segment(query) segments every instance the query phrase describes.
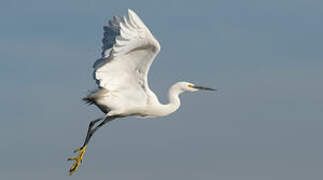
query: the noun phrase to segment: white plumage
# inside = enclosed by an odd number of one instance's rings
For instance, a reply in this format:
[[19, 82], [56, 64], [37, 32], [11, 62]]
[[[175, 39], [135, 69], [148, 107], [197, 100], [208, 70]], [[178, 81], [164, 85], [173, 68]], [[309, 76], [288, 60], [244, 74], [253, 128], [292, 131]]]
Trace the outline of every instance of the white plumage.
[[[160, 50], [160, 46], [158, 41], [154, 37], [149, 30], [137, 15], [132, 10], [128, 10], [128, 16], [124, 17], [119, 23], [120, 35], [116, 36], [115, 43], [111, 49], [105, 50], [106, 61], [99, 66], [95, 68], [95, 78], [98, 82], [100, 89], [99, 91], [104, 91], [99, 98], [93, 99], [98, 106], [108, 108], [109, 116], [118, 115], [124, 116], [139, 113], [133, 112], [147, 105], [158, 101], [156, 97], [149, 87], [147, 77], [150, 66]], [[116, 18], [111, 23], [116, 23], [121, 18]]]
[[[83, 99], [89, 103], [97, 105], [105, 114], [105, 116], [91, 122], [89, 126], [88, 132], [83, 146], [76, 151], [82, 151], [77, 158], [69, 159], [76, 161], [70, 170], [71, 175], [78, 167], [84, 154], [86, 146], [95, 131], [107, 122], [120, 117], [131, 116], [154, 117], [165, 116], [177, 110], [180, 105], [179, 95], [187, 91], [192, 92], [200, 90], [215, 90], [215, 89], [198, 86], [188, 82], [179, 82], [174, 84], [169, 91], [169, 104], [161, 104], [155, 94], [150, 90], [147, 77], [150, 66], [160, 50], [159, 42], [155, 38], [136, 13], [128, 9], [128, 16], [123, 17], [115, 16], [109, 21], [109, 25], [104, 27], [105, 33], [104, 32], [102, 57], [94, 63], [94, 77], [97, 81], [99, 88]], [[93, 128], [94, 124], [103, 120], [97, 127]]]

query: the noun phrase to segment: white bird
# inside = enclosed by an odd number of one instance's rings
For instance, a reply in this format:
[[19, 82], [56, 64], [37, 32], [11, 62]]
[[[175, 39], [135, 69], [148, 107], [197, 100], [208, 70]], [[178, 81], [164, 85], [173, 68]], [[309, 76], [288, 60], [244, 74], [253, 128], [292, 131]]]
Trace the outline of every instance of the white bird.
[[[103, 50], [102, 57], [94, 63], [94, 77], [98, 84], [98, 88], [83, 99], [90, 104], [95, 104], [98, 108], [106, 114], [102, 117], [90, 122], [84, 145], [73, 152], [80, 152], [77, 157], [67, 159], [75, 161], [69, 171], [71, 175], [77, 170], [82, 160], [88, 143], [95, 131], [106, 123], [114, 119], [129, 116], [154, 117], [159, 117], [168, 115], [177, 110], [180, 106], [180, 102], [179, 95], [184, 92], [194, 92], [200, 90], [215, 90], [215, 89], [198, 86], [188, 82], [178, 82], [170, 87], [168, 96], [169, 104], [161, 104], [155, 94], [149, 89], [147, 76], [151, 65], [154, 59], [160, 51], [160, 47], [159, 43], [154, 37], [150, 31], [136, 13], [129, 9], [128, 16], [123, 17], [115, 16], [109, 21], [109, 25], [104, 27]], [[99, 120], [101, 123], [95, 127], [93, 127]]]

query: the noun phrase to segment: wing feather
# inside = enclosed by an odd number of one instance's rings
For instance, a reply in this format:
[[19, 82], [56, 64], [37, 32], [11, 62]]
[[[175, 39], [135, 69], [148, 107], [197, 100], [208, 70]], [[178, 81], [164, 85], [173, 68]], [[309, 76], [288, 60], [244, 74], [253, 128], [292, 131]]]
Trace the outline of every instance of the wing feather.
[[107, 53], [106, 51], [113, 47], [113, 46], [115, 43], [115, 39], [119, 34], [120, 36], [120, 27], [119, 25], [122, 20], [120, 16], [113, 16], [113, 17], [110, 21], [109, 19], [109, 24], [108, 26], [104, 26], [104, 36], [102, 40], [103, 45], [102, 48], [102, 57], [108, 57], [109, 55], [108, 51]]
[[107, 41], [109, 44], [113, 42], [113, 46], [107, 45], [105, 47], [110, 49], [104, 49], [105, 61], [94, 67], [95, 69], [94, 74], [99, 86], [110, 91], [136, 92], [139, 98], [147, 97], [147, 93], [151, 92], [148, 85], [148, 78], [147, 78], [149, 69], [154, 59], [160, 51], [160, 46], [158, 41], [154, 37], [150, 31], [136, 13], [129, 9], [128, 11], [128, 15], [123, 18], [113, 18], [110, 22], [108, 28], [113, 30], [114, 36], [105, 33], [105, 37], [103, 41]]

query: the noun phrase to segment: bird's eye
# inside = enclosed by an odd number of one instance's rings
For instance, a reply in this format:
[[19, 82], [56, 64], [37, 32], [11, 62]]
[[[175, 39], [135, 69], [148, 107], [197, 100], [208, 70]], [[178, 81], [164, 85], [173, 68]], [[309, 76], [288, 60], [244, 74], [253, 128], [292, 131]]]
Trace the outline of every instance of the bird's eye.
[[188, 86], [189, 88], [193, 88], [193, 85], [189, 84]]

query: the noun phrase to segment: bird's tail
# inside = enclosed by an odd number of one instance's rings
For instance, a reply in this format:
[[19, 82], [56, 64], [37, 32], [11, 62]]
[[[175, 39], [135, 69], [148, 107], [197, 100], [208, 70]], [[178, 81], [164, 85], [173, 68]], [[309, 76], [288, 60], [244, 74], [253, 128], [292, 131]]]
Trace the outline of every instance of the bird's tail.
[[85, 101], [86, 104], [90, 105], [94, 104], [95, 101], [94, 100], [91, 96], [87, 96], [81, 99], [84, 101]]
[[85, 103], [90, 105], [95, 104], [97, 99], [102, 98], [104, 95], [105, 94], [109, 91], [108, 90], [104, 88], [99, 88], [101, 89], [95, 90], [90, 92], [89, 95], [85, 96], [87, 97], [82, 98], [83, 101], [85, 101]]

